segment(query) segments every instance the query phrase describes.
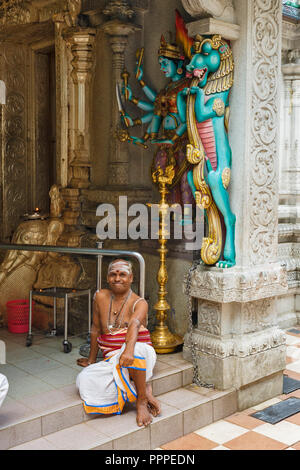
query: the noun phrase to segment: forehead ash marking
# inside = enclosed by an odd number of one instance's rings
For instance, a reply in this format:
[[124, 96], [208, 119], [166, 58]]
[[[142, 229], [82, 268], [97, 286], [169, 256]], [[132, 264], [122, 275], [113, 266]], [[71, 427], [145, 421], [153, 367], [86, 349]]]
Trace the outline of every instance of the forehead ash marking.
[[117, 261], [110, 263], [110, 264], [108, 268], [108, 274], [110, 274], [112, 272], [126, 272], [127, 274], [131, 274], [132, 272], [131, 265], [129, 262], [123, 261]]

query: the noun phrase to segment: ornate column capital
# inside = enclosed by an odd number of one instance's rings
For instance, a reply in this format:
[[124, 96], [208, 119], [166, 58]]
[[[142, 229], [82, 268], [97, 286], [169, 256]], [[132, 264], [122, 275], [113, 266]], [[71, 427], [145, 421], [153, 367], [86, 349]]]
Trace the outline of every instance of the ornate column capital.
[[231, 23], [235, 23], [236, 19], [235, 11], [232, 0], [210, 0], [209, 2], [206, 0], [181, 0], [184, 8], [192, 17], [201, 18], [206, 18], [211, 16], [222, 21]]
[[203, 35], [219, 34], [224, 38], [231, 41], [239, 39], [240, 27], [236, 24], [236, 14], [231, 0], [215, 0], [207, 2], [206, 0], [182, 0], [182, 3], [187, 12], [197, 19], [187, 24], [189, 36], [193, 37], [198, 34]]
[[73, 59], [71, 63], [73, 67], [71, 75], [75, 84], [81, 83], [89, 80], [91, 75], [91, 71], [94, 63], [93, 57], [93, 53], [96, 33], [96, 30], [92, 28], [86, 28], [84, 29], [79, 28], [75, 29], [70, 29], [63, 34], [63, 35], [71, 49]]

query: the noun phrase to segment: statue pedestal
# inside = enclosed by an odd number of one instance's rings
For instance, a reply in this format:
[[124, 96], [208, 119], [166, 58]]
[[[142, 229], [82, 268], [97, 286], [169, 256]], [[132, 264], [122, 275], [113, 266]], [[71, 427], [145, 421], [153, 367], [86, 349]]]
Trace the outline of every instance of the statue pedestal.
[[191, 274], [185, 285], [186, 289], [197, 304], [197, 327], [185, 335], [184, 358], [188, 360], [194, 359], [198, 368], [198, 380], [203, 383], [212, 384], [222, 391], [234, 386], [238, 391], [238, 401], [239, 409], [244, 409], [281, 393], [286, 350], [284, 333], [277, 326], [277, 296], [286, 293], [288, 289], [286, 271], [279, 265], [274, 263], [246, 270], [236, 267], [229, 270], [198, 266]]

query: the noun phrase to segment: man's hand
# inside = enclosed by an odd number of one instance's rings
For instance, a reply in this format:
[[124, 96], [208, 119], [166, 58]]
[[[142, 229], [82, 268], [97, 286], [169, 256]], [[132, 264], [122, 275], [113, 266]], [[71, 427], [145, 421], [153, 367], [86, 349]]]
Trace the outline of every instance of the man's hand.
[[130, 352], [126, 351], [126, 348], [121, 355], [119, 361], [120, 366], [123, 367], [128, 367], [132, 365], [134, 361], [134, 354]]

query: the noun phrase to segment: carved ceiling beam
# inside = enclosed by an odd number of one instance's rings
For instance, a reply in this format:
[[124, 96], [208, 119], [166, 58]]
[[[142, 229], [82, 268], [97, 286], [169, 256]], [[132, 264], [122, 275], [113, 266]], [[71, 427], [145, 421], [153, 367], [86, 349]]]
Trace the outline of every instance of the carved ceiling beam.
[[203, 0], [182, 0], [182, 3], [187, 12], [197, 20], [187, 23], [188, 34], [192, 37], [196, 36], [198, 34], [204, 35], [209, 34], [219, 34], [224, 38], [228, 40], [237, 40], [239, 37], [240, 27], [236, 24], [236, 16], [232, 0], [213, 0], [209, 1]]
[[184, 8], [192, 17], [199, 18], [206, 18], [211, 16], [219, 20], [231, 23], [235, 23], [236, 19], [235, 11], [233, 5], [232, 0], [181, 0]]
[[50, 21], [54, 15], [60, 14], [64, 16], [66, 23], [70, 26], [76, 26], [78, 14], [81, 12], [82, 0], [34, 0], [30, 1], [26, 0], [6, 0], [1, 2], [0, 3], [0, 25], [6, 26], [15, 25], [20, 25]]

